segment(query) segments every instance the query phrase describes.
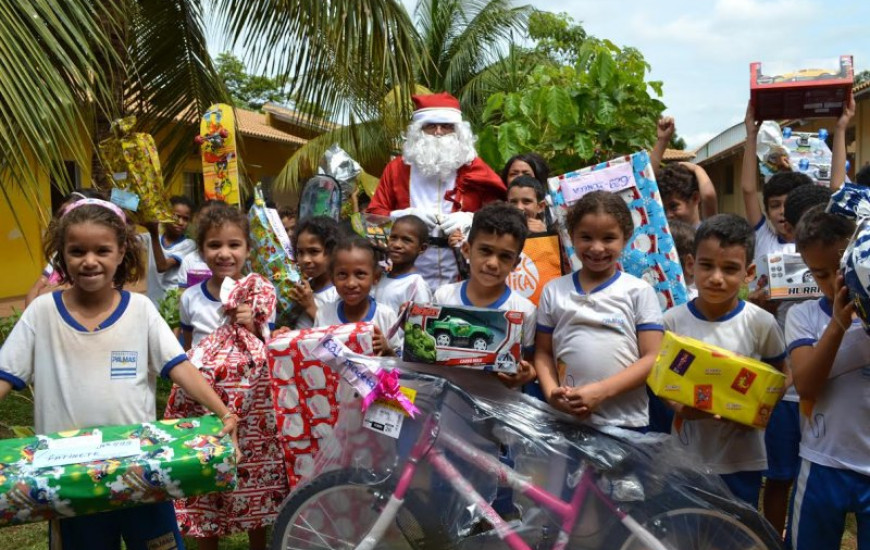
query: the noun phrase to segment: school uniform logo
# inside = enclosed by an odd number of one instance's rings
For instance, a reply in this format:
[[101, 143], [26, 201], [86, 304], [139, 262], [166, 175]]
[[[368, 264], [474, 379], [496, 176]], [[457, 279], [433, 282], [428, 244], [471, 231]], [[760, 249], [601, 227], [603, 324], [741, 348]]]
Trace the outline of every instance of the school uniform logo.
[[132, 379], [136, 378], [138, 365], [138, 352], [134, 351], [114, 351], [111, 353], [110, 376], [112, 380]]

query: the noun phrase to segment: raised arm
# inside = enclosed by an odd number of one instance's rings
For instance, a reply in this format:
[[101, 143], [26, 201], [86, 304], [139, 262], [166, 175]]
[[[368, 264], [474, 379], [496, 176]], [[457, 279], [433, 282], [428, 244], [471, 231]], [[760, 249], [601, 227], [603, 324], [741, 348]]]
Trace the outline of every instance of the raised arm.
[[854, 98], [851, 94], [845, 103], [843, 113], [838, 119], [835, 128], [833, 140], [832, 161], [830, 187], [834, 191], [840, 188], [844, 184], [846, 176], [846, 152], [845, 133], [851, 120], [855, 113], [855, 102]]
[[716, 190], [712, 181], [705, 169], [696, 164], [689, 162], [682, 162], [680, 163], [692, 170], [698, 182], [700, 199], [700, 216], [701, 220], [711, 217], [718, 214], [718, 202]]
[[661, 117], [657, 124], [657, 140], [650, 157], [651, 164], [654, 170], [658, 170], [661, 165], [665, 151], [675, 131], [675, 125], [673, 117]]
[[158, 272], [162, 273], [176, 266], [179, 262], [174, 258], [170, 257], [168, 258], [164, 255], [162, 247], [160, 243], [159, 229], [159, 224], [156, 222], [147, 222], [144, 224], [150, 235], [151, 246], [156, 266]]
[[757, 182], [758, 161], [757, 156], [757, 139], [760, 123], [755, 121], [753, 104], [750, 100], [747, 106], [745, 120], [746, 138], [741, 176], [741, 185], [745, 208], [746, 218], [754, 228], [763, 220], [763, 213], [758, 199]]

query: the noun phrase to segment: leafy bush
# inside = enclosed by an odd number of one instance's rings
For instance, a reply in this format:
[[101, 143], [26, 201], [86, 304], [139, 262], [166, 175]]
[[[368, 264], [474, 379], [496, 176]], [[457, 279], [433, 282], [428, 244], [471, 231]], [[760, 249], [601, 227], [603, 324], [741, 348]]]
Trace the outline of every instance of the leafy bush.
[[0, 318], [0, 345], [3, 344], [22, 314], [22, 312], [12, 308], [12, 314], [6, 317]]
[[158, 311], [167, 324], [173, 329], [180, 327], [180, 297], [183, 289], [173, 288], [168, 290], [162, 299], [158, 303]]

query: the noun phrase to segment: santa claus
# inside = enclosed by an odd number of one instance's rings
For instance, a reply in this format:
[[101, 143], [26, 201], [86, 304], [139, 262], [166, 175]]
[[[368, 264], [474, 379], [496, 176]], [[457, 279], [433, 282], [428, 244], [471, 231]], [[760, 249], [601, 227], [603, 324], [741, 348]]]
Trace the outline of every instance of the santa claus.
[[405, 215], [414, 215], [422, 219], [430, 228], [429, 247], [414, 265], [432, 289], [457, 280], [459, 256], [447, 240], [453, 235], [456, 242], [457, 231], [466, 234], [471, 224], [472, 214], [489, 201], [506, 198], [506, 187], [497, 174], [478, 157], [474, 148], [474, 138], [469, 123], [463, 120], [458, 100], [447, 93], [411, 96], [416, 108], [407, 132], [402, 154], [387, 165], [367, 212], [397, 219]]

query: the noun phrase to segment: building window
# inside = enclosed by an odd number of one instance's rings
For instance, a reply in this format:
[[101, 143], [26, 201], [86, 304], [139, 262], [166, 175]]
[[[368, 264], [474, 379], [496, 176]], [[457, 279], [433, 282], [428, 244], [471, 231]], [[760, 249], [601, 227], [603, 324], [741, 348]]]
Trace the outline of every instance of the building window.
[[723, 180], [723, 186], [724, 194], [729, 195], [734, 195], [734, 168], [732, 164], [730, 164], [725, 167], [724, 171]]
[[61, 171], [66, 175], [65, 182], [58, 181], [54, 174], [50, 175], [50, 196], [52, 212], [56, 212], [59, 207], [63, 204], [67, 196], [60, 189], [67, 186], [71, 190], [79, 189], [81, 186], [81, 173], [77, 164], [73, 161], [63, 161], [63, 166]]
[[202, 172], [185, 172], [183, 182], [183, 195], [189, 198], [197, 208], [205, 201], [204, 190], [204, 180]]

